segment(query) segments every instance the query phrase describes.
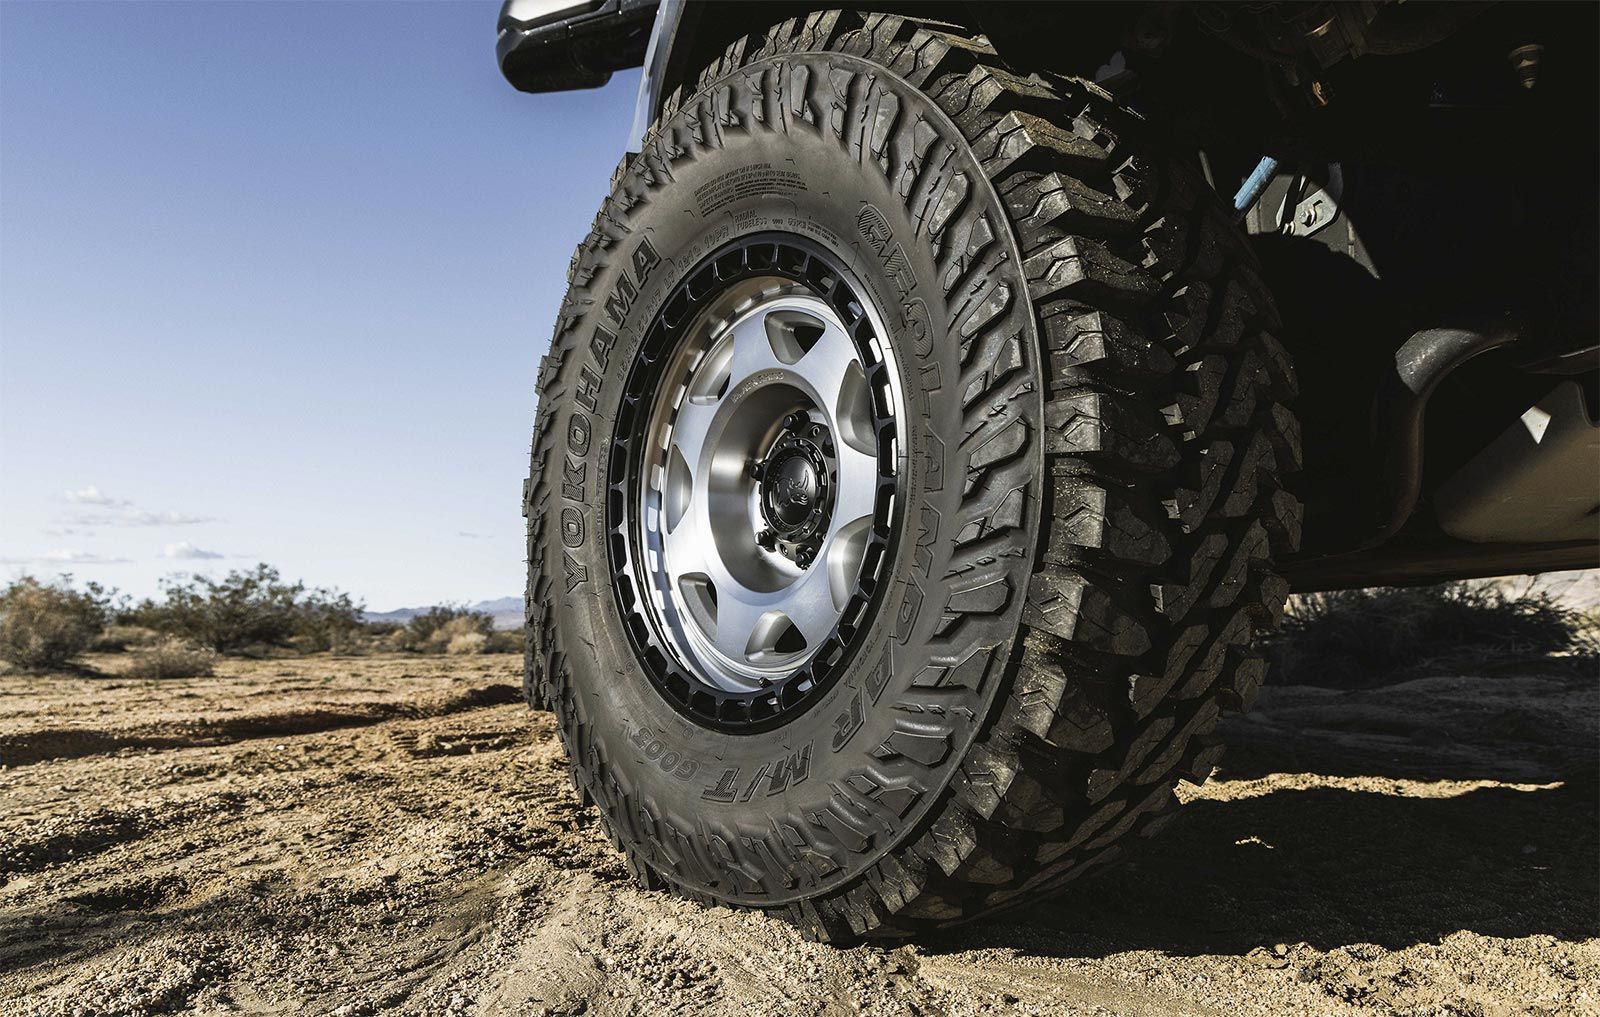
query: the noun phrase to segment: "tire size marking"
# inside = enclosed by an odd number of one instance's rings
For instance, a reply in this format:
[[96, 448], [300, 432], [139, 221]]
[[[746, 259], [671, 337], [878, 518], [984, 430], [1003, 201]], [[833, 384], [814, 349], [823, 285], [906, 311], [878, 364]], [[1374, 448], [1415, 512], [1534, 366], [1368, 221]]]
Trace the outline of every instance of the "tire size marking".
[[742, 198], [775, 194], [788, 194], [808, 190], [801, 175], [792, 171], [776, 170], [769, 163], [761, 162], [737, 168], [723, 173], [695, 189], [694, 196], [702, 216], [707, 216], [729, 203]]

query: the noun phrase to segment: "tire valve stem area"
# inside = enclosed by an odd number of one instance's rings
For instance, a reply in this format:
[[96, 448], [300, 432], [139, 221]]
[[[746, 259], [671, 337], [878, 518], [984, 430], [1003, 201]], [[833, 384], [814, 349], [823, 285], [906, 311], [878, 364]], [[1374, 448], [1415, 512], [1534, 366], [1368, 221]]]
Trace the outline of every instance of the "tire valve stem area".
[[750, 463], [749, 474], [756, 482], [760, 512], [765, 525], [757, 534], [757, 542], [763, 548], [783, 555], [802, 569], [808, 568], [815, 560], [826, 537], [832, 509], [835, 470], [833, 441], [828, 429], [802, 413], [791, 413], [783, 420], [782, 429], [764, 459]]

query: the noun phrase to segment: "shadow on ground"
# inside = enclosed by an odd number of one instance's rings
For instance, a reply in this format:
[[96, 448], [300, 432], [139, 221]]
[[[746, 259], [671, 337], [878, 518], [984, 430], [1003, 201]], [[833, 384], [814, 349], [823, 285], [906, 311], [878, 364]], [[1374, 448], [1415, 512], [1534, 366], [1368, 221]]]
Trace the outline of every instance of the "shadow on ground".
[[1545, 934], [1570, 942], [1597, 935], [1597, 786], [1590, 775], [1549, 790], [1477, 789], [1446, 798], [1404, 798], [1380, 793], [1323, 788], [1275, 791], [1249, 799], [1195, 802], [1133, 861], [1090, 878], [1068, 895], [1018, 915], [950, 937], [950, 950], [1026, 942], [1027, 950], [1062, 956], [1103, 956], [1137, 949], [1180, 954], [1244, 954], [1257, 947], [1302, 941], [1321, 950], [1367, 942], [1394, 949], [1435, 941], [1460, 930], [1503, 939]]
[[1504, 939], [1546, 934], [1571, 943], [1600, 935], [1600, 763], [1595, 722], [1600, 691], [1593, 675], [1549, 674], [1544, 675], [1424, 679], [1387, 689], [1345, 692], [1301, 687], [1266, 690], [1256, 713], [1224, 725], [1230, 753], [1202, 799], [1188, 803], [1170, 826], [1122, 865], [1091, 875], [1064, 897], [949, 937], [944, 949], [1027, 943], [1027, 950], [1063, 956], [1100, 956], [1132, 950], [1158, 950], [1175, 954], [1242, 954], [1264, 945], [1303, 942], [1322, 950], [1367, 942], [1395, 950], [1465, 931]]

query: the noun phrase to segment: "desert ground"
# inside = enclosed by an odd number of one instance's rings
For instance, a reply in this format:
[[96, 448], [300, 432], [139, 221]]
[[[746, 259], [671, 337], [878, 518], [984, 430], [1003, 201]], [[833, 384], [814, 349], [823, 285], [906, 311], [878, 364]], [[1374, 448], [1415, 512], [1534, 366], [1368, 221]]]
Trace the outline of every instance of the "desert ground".
[[1227, 722], [1233, 751], [1213, 782], [1189, 791], [1187, 813], [1138, 857], [1017, 918], [977, 925], [909, 946], [838, 948], [806, 942], [789, 926], [758, 914], [702, 907], [634, 886], [589, 811], [575, 807], [549, 714], [530, 713], [518, 698], [518, 657], [324, 657], [223, 663], [214, 678], [156, 681], [81, 675], [0, 676], [0, 1014], [1011, 1014], [1592, 1014], [1600, 1011], [1600, 853], [1597, 849], [1598, 688], [1592, 669], [1553, 659], [1486, 664], [1479, 672], [1351, 692], [1294, 686], [1265, 689], [1254, 713]]

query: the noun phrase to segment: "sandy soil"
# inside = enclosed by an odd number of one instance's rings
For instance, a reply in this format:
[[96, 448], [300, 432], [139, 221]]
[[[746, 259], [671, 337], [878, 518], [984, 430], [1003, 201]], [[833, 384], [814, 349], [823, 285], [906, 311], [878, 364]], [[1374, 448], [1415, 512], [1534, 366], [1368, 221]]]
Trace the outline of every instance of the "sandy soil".
[[776, 920], [636, 890], [588, 812], [575, 810], [549, 718], [517, 703], [518, 660], [501, 657], [228, 662], [216, 678], [159, 682], [84, 677], [0, 678], [0, 1014], [284, 1013], [555, 1014], [1455, 1014], [1600, 1013], [1600, 852], [1597, 848], [1597, 685], [1593, 674], [1546, 661], [1350, 694], [1307, 688], [1268, 689], [1252, 716], [1229, 722], [1236, 752], [1172, 827], [1133, 863], [1111, 870], [1025, 915], [892, 950], [811, 945]]

